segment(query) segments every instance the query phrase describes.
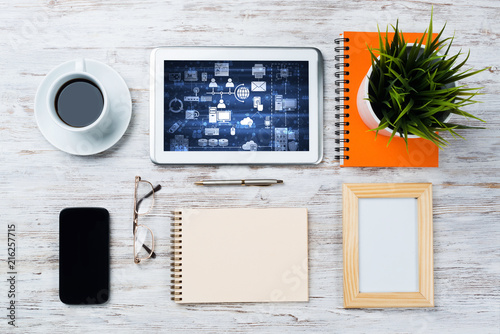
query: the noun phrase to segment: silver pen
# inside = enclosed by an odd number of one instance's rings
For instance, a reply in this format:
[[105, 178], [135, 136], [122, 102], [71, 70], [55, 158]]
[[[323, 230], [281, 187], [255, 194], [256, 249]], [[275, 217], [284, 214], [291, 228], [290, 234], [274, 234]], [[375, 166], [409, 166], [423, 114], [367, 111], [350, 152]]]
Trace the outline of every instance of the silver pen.
[[252, 186], [270, 186], [276, 184], [283, 184], [283, 180], [269, 179], [249, 179], [245, 180], [241, 179], [242, 180], [209, 180], [199, 181], [195, 182], [196, 185], [213, 186], [235, 185]]

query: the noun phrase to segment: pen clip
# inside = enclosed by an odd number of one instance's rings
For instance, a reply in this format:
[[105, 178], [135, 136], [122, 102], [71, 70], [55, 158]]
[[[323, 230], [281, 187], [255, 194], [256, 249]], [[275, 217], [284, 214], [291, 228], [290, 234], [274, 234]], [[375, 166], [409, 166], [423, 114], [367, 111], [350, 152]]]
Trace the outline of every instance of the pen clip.
[[267, 187], [273, 185], [271, 184], [250, 184], [246, 183], [243, 179], [242, 181], [242, 185], [245, 186], [250, 186], [263, 187]]
[[282, 180], [264, 179], [251, 179], [249, 180], [240, 180], [242, 181], [242, 185], [249, 186], [270, 186], [274, 184], [284, 183], [283, 182]]

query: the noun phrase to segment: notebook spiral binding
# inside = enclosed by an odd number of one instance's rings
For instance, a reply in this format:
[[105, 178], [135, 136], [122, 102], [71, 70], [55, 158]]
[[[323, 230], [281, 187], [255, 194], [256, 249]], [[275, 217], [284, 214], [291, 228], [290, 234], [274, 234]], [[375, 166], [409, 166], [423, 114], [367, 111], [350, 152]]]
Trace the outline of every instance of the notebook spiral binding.
[[335, 159], [340, 161], [349, 159], [349, 147], [345, 145], [349, 143], [349, 129], [347, 128], [349, 124], [348, 120], [349, 114], [347, 111], [349, 108], [349, 96], [344, 95], [350, 91], [348, 87], [349, 81], [348, 77], [349, 73], [347, 69], [349, 66], [349, 56], [346, 51], [350, 50], [348, 45], [349, 39], [347, 38], [338, 38], [334, 40], [335, 44], [340, 45], [335, 47], [335, 52], [343, 53], [335, 55], [335, 69], [339, 70], [335, 72], [336, 81], [335, 79], [335, 93], [339, 95], [334, 98], [337, 103], [335, 107], [335, 116], [336, 120], [335, 125], [338, 129], [335, 131], [335, 135], [339, 137], [335, 139], [335, 144], [339, 144], [334, 150], [339, 153], [335, 155]]
[[182, 301], [182, 211], [174, 211], [173, 214], [174, 214], [173, 221], [171, 224], [172, 253], [171, 260], [171, 295], [172, 295], [171, 299], [174, 301]]

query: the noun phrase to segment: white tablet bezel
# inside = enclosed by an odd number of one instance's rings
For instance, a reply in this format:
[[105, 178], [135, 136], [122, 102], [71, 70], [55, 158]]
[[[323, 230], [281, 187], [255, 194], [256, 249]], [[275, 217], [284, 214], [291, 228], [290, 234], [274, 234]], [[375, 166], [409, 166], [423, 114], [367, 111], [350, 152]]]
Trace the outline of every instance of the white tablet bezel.
[[[317, 48], [304, 48], [238, 47], [161, 47], [153, 50], [151, 54], [150, 85], [150, 157], [153, 162], [159, 164], [317, 164], [322, 160], [323, 152], [323, 63], [321, 53]], [[309, 151], [239, 151], [235, 152], [207, 151], [185, 151], [181, 152], [169, 151], [164, 151], [164, 98], [163, 94], [164, 80], [164, 60], [202, 60], [263, 61], [309, 61]]]

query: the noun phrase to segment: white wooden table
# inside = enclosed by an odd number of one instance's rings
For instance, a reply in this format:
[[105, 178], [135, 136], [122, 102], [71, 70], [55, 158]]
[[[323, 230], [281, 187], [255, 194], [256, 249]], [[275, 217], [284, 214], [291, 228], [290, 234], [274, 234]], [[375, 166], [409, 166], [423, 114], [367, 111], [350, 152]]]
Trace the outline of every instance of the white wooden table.
[[[467, 110], [488, 121], [488, 130], [463, 132], [467, 141], [452, 140], [451, 146], [440, 153], [440, 167], [427, 169], [393, 168], [339, 168], [334, 158], [334, 40], [342, 30], [376, 31], [377, 23], [383, 28], [399, 19], [403, 31], [423, 31], [428, 24], [432, 3], [413, 1], [306, 1], [242, 0], [238, 1], [84, 0], [0, 0], [0, 180], [1, 200], [0, 259], [0, 332], [178, 332], [183, 331], [230, 332], [333, 332], [500, 333], [500, 207], [499, 202], [500, 98], [500, 3], [495, 0], [434, 0], [434, 19], [436, 28], [447, 22], [446, 36], [455, 35], [454, 51], [471, 49], [470, 65], [476, 68], [491, 66], [489, 70], [463, 82], [472, 86], [484, 86], [483, 104], [474, 105]], [[149, 55], [152, 48], [165, 45], [244, 46], [312, 46], [321, 49], [325, 60], [324, 162], [315, 166], [156, 166], [149, 161], [149, 76]], [[308, 207], [310, 214], [309, 242], [310, 298], [309, 303], [178, 305], [170, 301], [169, 280], [169, 236], [170, 210], [180, 207], [280, 207], [285, 206]], [[342, 278], [341, 187], [342, 182], [432, 182], [434, 186], [435, 309], [374, 309], [348, 310], [343, 308]], [[91, 157], [72, 156], [56, 149], [46, 141], [36, 126], [33, 107], [36, 89], [45, 75], [62, 62], [82, 57], [91, 58], [107, 63], [122, 75], [130, 89], [133, 102], [133, 116], [127, 132], [117, 145], [105, 152]], [[111, 212], [111, 298], [108, 304], [94, 307], [69, 307], [58, 300], [58, 212], [68, 206], [103, 206]], [[135, 175], [163, 184], [154, 214], [144, 220], [156, 233], [158, 258], [135, 265], [132, 259], [132, 230], [133, 179]], [[17, 237], [16, 329], [8, 325], [7, 229], [9, 224], [16, 224]], [[266, 188], [197, 188], [192, 183], [202, 178], [241, 178], [275, 177], [285, 179], [285, 185]]]

